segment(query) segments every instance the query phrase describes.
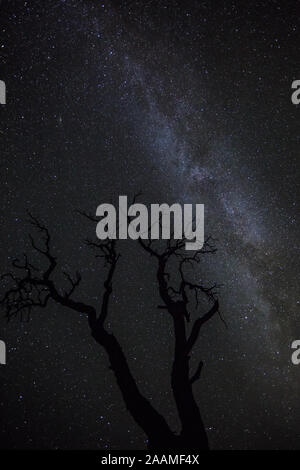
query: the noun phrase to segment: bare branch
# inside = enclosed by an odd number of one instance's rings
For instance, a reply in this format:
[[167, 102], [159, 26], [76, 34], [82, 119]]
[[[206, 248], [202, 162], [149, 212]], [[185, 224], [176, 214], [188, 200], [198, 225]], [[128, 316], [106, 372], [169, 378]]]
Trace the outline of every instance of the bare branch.
[[194, 374], [190, 379], [190, 384], [194, 384], [193, 383], [200, 379], [202, 370], [204, 365], [203, 361], [200, 361], [198, 366]]
[[55, 269], [57, 265], [55, 257], [51, 254], [50, 247], [50, 235], [48, 229], [35, 217], [28, 211], [27, 212], [30, 218], [29, 220], [30, 224], [34, 226], [42, 235], [42, 242], [44, 246], [43, 248], [39, 247], [36, 243], [34, 239], [30, 233], [29, 237], [31, 241], [31, 244], [34, 250], [43, 255], [47, 258], [49, 264], [48, 268], [43, 274], [44, 279], [48, 279]]
[[76, 210], [77, 213], [83, 216], [89, 220], [93, 222], [98, 222], [98, 219], [94, 216], [85, 212], [85, 211]]
[[100, 254], [94, 255], [99, 258], [103, 258], [105, 261], [105, 263], [111, 264], [115, 263], [118, 256], [115, 249], [116, 244], [116, 240], [111, 240], [109, 239], [101, 241], [94, 242], [89, 239], [85, 240], [85, 244], [89, 247], [96, 250], [99, 250]]
[[7, 289], [4, 295], [0, 300], [0, 304], [5, 307], [6, 317], [9, 320], [20, 313], [21, 317], [25, 310], [29, 316], [33, 307], [38, 307], [45, 308], [50, 298], [62, 305], [66, 306], [76, 311], [87, 314], [91, 326], [95, 324], [96, 318], [96, 314], [95, 310], [92, 306], [79, 302], [74, 301], [71, 297], [75, 289], [80, 283], [81, 277], [79, 273], [76, 273], [76, 278], [74, 281], [69, 274], [63, 273], [71, 285], [70, 290], [63, 295], [60, 294], [51, 277], [57, 265], [56, 259], [51, 252], [51, 241], [48, 229], [35, 217], [29, 213], [30, 223], [42, 236], [39, 245], [30, 234], [30, 238], [33, 249], [48, 260], [48, 267], [42, 272], [30, 263], [26, 254], [24, 254], [24, 260], [15, 259], [12, 264], [21, 274], [19, 275], [9, 272], [0, 277], [2, 282], [12, 281], [13, 286]]
[[[85, 239], [85, 244], [98, 252], [95, 257], [104, 259], [104, 265], [110, 265], [109, 270], [104, 285], [105, 290], [102, 298], [102, 302], [100, 314], [95, 325], [102, 328], [107, 317], [108, 313], [108, 309], [109, 301], [112, 291], [112, 280], [115, 269], [118, 261], [120, 257], [120, 254], [116, 252], [116, 240], [114, 239], [99, 240], [95, 242], [89, 239]], [[93, 222], [98, 222], [97, 218], [82, 211], [76, 211], [85, 217], [89, 220]]]
[[64, 297], [68, 298], [72, 295], [76, 288], [80, 283], [82, 278], [80, 274], [77, 270], [76, 274], [76, 278], [74, 281], [71, 277], [67, 272], [63, 271], [63, 273], [64, 275], [71, 285], [71, 289], [67, 292], [64, 295]]
[[206, 314], [199, 318], [195, 321], [190, 335], [187, 341], [186, 350], [187, 354], [190, 352], [197, 340], [200, 332], [200, 330], [204, 323], [208, 322], [214, 315], [214, 314], [218, 312], [219, 307], [219, 303], [217, 299], [213, 306]]
[[150, 239], [146, 241], [140, 238], [139, 237], [138, 241], [145, 251], [149, 253], [152, 257], [153, 256], [157, 258], [160, 258], [161, 256], [158, 252], [154, 250], [152, 241]]

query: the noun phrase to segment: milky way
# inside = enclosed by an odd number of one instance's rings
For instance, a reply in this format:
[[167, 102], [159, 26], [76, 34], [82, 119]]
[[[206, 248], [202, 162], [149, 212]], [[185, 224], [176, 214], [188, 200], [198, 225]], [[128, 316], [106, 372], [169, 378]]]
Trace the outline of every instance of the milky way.
[[[299, 370], [290, 363], [291, 342], [300, 336], [298, 271], [299, 235], [299, 167], [298, 158], [299, 110], [290, 100], [292, 81], [298, 78], [299, 23], [295, 1], [288, 10], [278, 2], [259, 2], [243, 7], [237, 2], [218, 3], [163, 1], [140, 2], [54, 1], [44, 3], [35, 1], [1, 3], [1, 37], [2, 75], [8, 90], [6, 107], [1, 106], [2, 242], [1, 263], [5, 270], [14, 256], [29, 249], [26, 209], [43, 218], [53, 234], [53, 245], [62, 269], [80, 270], [85, 281], [78, 295], [98, 303], [102, 268], [81, 241], [96, 231], [74, 212], [78, 208], [94, 213], [98, 203], [117, 201], [120, 194], [132, 196], [142, 190], [141, 201], [147, 204], [156, 202], [205, 203], [205, 233], [216, 238], [217, 254], [204, 259], [197, 276], [222, 285], [219, 296], [222, 313], [228, 328], [217, 317], [206, 328], [192, 360], [205, 360], [202, 382], [195, 389], [212, 448], [299, 448]], [[145, 438], [127, 413], [104, 354], [90, 340], [86, 319], [52, 304], [46, 311], [36, 312], [29, 323], [1, 323], [1, 338], [8, 344], [8, 365], [0, 370], [2, 389], [0, 399], [4, 418], [1, 430], [1, 447], [52, 448], [144, 448]], [[141, 389], [166, 416], [174, 429], [178, 428], [168, 377], [172, 354], [171, 324], [156, 308], [158, 301], [153, 261], [147, 258], [137, 264], [142, 254], [134, 242], [127, 241], [117, 277], [110, 325], [122, 344]]]

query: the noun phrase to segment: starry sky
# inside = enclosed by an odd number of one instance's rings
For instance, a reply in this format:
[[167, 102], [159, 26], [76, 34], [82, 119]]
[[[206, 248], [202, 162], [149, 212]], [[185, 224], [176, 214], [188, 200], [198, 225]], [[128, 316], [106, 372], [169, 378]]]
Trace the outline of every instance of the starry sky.
[[[125, 193], [129, 198], [142, 190], [141, 203], [205, 203], [205, 232], [217, 239], [218, 253], [203, 260], [198, 276], [223, 285], [218, 299], [228, 328], [217, 317], [207, 324], [191, 360], [194, 365], [201, 357], [205, 364], [201, 381], [194, 386], [212, 449], [295, 449], [300, 447], [300, 366], [291, 365], [291, 341], [300, 338], [299, 235], [300, 166], [299, 161], [299, 108], [291, 103], [291, 83], [299, 77], [299, 1], [262, 1], [258, 2], [177, 0], [141, 1], [52, 0], [46, 1], [0, 1], [0, 33], [1, 79], [6, 81], [8, 103], [0, 108], [1, 170], [1, 265], [4, 273], [15, 256], [29, 251], [27, 209], [47, 223], [61, 270], [80, 271], [84, 279], [76, 298], [98, 305], [104, 268], [82, 241], [95, 235], [95, 227], [75, 212], [77, 208], [94, 214], [100, 202], [118, 203], [118, 196]], [[0, 320], [0, 338], [7, 343], [7, 366], [0, 366], [0, 448], [143, 449], [146, 438], [125, 409], [105, 354], [91, 338], [85, 317], [51, 303], [46, 310], [36, 310], [28, 322]], [[121, 242], [122, 259], [115, 275], [113, 300], [108, 325], [120, 341], [142, 391], [176, 431], [179, 427], [169, 383], [173, 347], [172, 326], [164, 312], [156, 309], [159, 302], [153, 262], [134, 241]], [[55, 278], [62, 287], [65, 281], [59, 270]]]

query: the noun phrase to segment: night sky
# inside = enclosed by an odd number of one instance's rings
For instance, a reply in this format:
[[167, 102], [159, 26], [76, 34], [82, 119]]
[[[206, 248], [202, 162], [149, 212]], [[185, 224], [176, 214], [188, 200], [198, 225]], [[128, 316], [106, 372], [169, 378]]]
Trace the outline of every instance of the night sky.
[[[84, 280], [75, 298], [99, 305], [104, 274], [103, 265], [83, 243], [86, 237], [95, 238], [95, 226], [75, 212], [79, 209], [94, 214], [98, 205], [109, 201], [117, 206], [119, 194], [132, 197], [141, 190], [140, 203], [205, 203], [205, 232], [217, 239], [218, 253], [203, 260], [198, 276], [223, 285], [218, 298], [227, 329], [217, 316], [204, 328], [192, 359], [194, 365], [201, 357], [205, 364], [201, 380], [194, 387], [212, 449], [300, 449], [300, 368], [291, 364], [291, 341], [300, 338], [299, 235], [300, 166], [299, 162], [300, 108], [291, 102], [291, 83], [299, 78], [300, 1], [142, 1], [50, 0], [46, 2], [5, 0], [0, 3], [0, 34], [1, 78], [7, 85], [7, 104], [0, 107], [1, 171], [1, 272], [8, 271], [12, 258], [30, 252], [27, 209], [44, 221], [52, 234], [53, 250], [61, 264], [55, 279], [62, 287], [66, 284], [60, 270], [80, 271]], [[146, 437], [127, 412], [104, 351], [92, 340], [86, 318], [51, 302], [47, 309], [33, 311], [29, 322], [16, 319], [7, 324], [3, 313], [0, 325], [0, 338], [7, 344], [7, 365], [0, 367], [0, 448], [144, 449]], [[173, 350], [172, 324], [165, 312], [157, 309], [159, 303], [154, 262], [132, 239], [119, 244], [122, 255], [116, 274], [108, 325], [120, 341], [142, 392], [167, 419], [174, 430], [179, 428], [169, 381]]]

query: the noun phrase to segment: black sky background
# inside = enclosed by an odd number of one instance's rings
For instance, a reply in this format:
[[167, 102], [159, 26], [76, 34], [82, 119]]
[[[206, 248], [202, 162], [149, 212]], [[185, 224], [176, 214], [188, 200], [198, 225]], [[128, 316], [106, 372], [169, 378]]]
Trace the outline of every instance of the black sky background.
[[[76, 297], [99, 303], [104, 269], [82, 241], [95, 235], [95, 228], [74, 211], [80, 209], [93, 213], [102, 201], [117, 204], [119, 194], [131, 196], [142, 190], [142, 203], [168, 202], [205, 203], [205, 231], [218, 239], [218, 254], [204, 261], [198, 276], [223, 284], [220, 296], [221, 311], [228, 324], [227, 330], [217, 317], [206, 327], [193, 358], [195, 365], [200, 356], [205, 362], [203, 377], [195, 388], [212, 449], [299, 448], [300, 426], [300, 368], [291, 364], [291, 342], [300, 337], [298, 270], [299, 266], [299, 107], [291, 103], [291, 82], [299, 78], [299, 2], [211, 2], [50, 0], [46, 2], [30, 1], [2, 1], [0, 5], [1, 37], [1, 77], [7, 85], [7, 104], [1, 108], [1, 271], [8, 270], [12, 258], [29, 250], [26, 209], [46, 222], [53, 237], [53, 247], [62, 269], [81, 272], [85, 281]], [[8, 362], [0, 370], [1, 448], [87, 448], [136, 449], [145, 447], [145, 437], [127, 412], [104, 353], [91, 339], [86, 318], [52, 304], [46, 310], [36, 311], [29, 322], [1, 320], [0, 338], [8, 345]], [[159, 302], [155, 280], [155, 266], [135, 242], [129, 240], [121, 243], [122, 259], [117, 273], [109, 323], [122, 345], [142, 390], [176, 430], [178, 425], [169, 383], [172, 354], [172, 329], [168, 318], [155, 307]], [[63, 287], [63, 278], [58, 272], [57, 279]]]

